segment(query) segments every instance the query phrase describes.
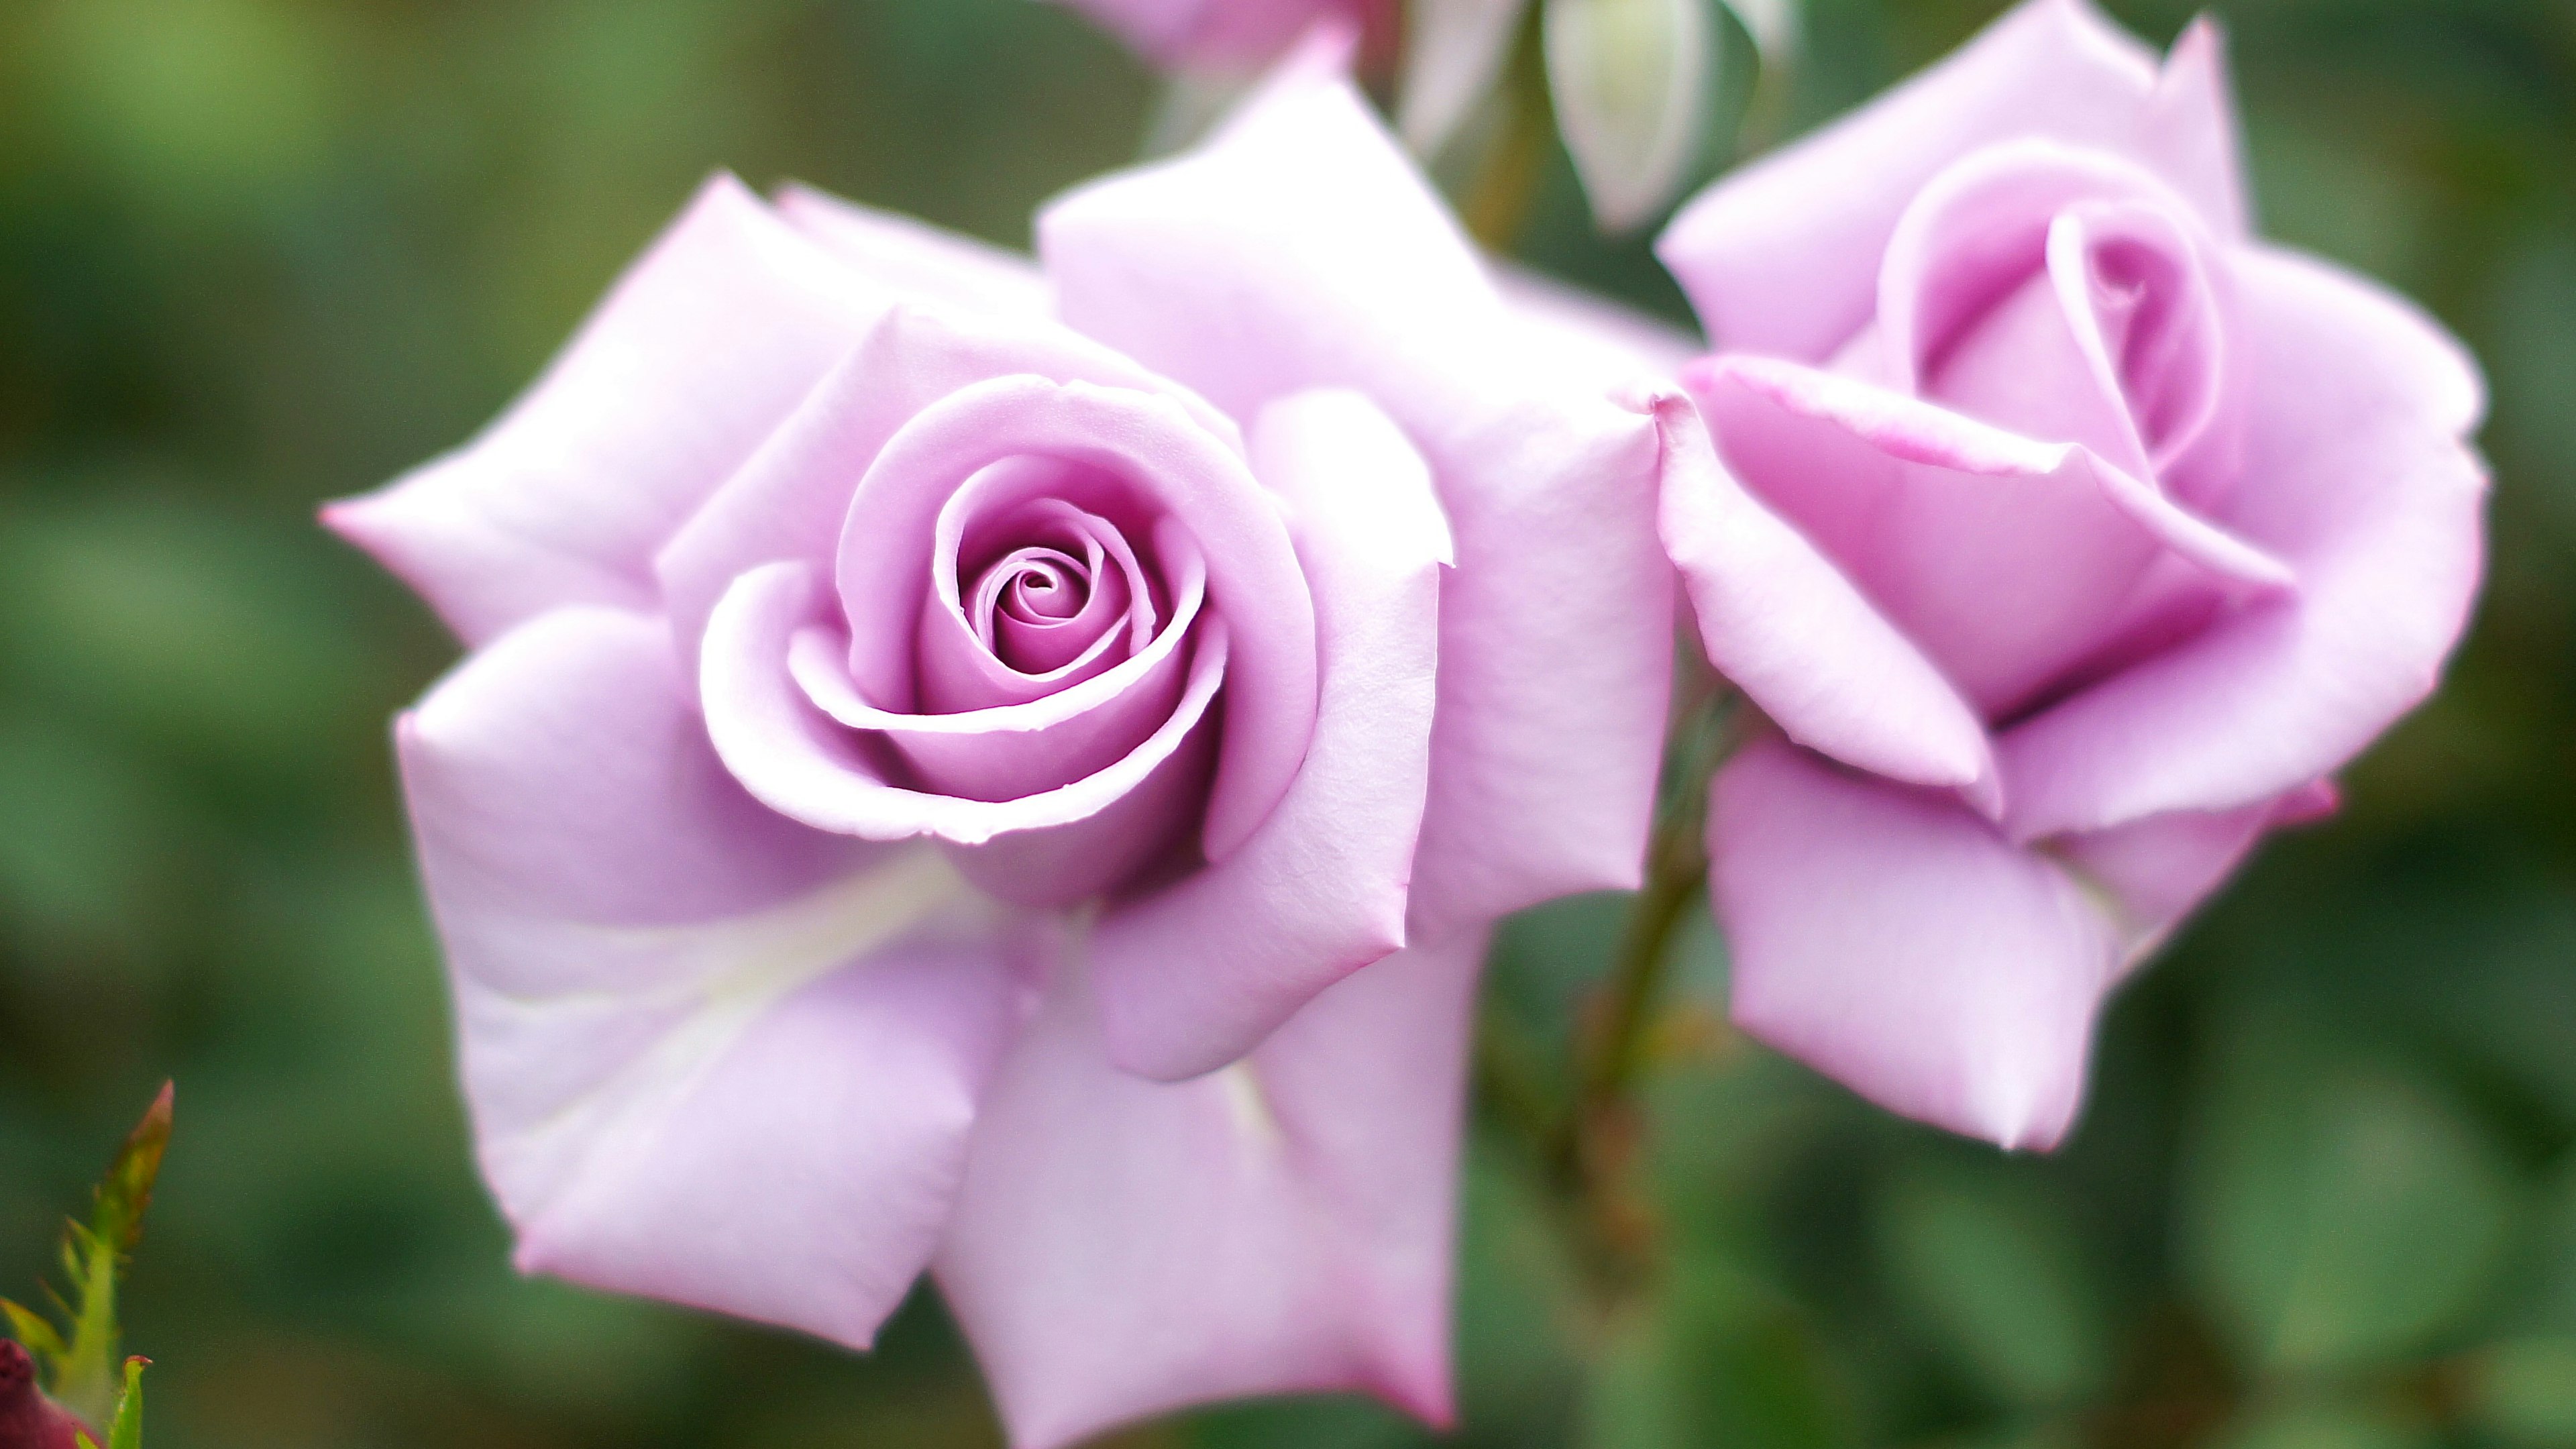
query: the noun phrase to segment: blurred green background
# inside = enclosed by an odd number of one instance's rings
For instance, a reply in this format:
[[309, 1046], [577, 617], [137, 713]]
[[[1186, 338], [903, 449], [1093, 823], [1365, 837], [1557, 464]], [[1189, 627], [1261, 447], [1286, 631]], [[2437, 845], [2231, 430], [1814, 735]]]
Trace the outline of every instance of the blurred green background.
[[[1150, 78], [1078, 21], [1023, 0], [0, 0], [0, 1294], [30, 1292], [64, 1214], [164, 1074], [180, 1080], [180, 1127], [129, 1302], [132, 1347], [154, 1357], [154, 1449], [997, 1444], [972, 1366], [934, 1302], [909, 1305], [873, 1358], [515, 1277], [467, 1157], [438, 972], [404, 851], [384, 724], [455, 652], [417, 603], [311, 524], [312, 509], [463, 439], [530, 377], [619, 267], [714, 167], [809, 182], [1016, 244], [1045, 194], [1133, 155], [1156, 103]], [[2321, 1449], [2576, 1444], [2576, 16], [2565, 0], [2247, 0], [2227, 9], [2267, 227], [2410, 291], [2470, 341], [2493, 378], [2494, 568], [2480, 620], [2445, 692], [2351, 772], [2344, 818], [2277, 843], [2112, 1011], [2082, 1131], [2059, 1157], [2015, 1160], [1891, 1120], [1724, 1032], [1719, 955], [1703, 924], [1654, 1090], [1647, 1156], [1668, 1288], [1607, 1324], [1582, 1312], [1537, 1175], [1490, 1103], [1482, 1108], [1466, 1197], [1460, 1336], [1465, 1445], [2186, 1445]], [[1805, 54], [1767, 128], [1810, 126], [1958, 42], [1993, 4], [1810, 0]], [[1488, 1024], [1544, 1080], [1616, 924], [1620, 902], [1597, 898], [1516, 922], [1499, 949]], [[1134, 1432], [1126, 1446], [1397, 1446], [1423, 1436], [1363, 1403], [1242, 1406]], [[1638, 247], [1595, 240], [1559, 156], [1520, 250], [1651, 307], [1675, 304]], [[2183, 3], [2114, 6], [2159, 42], [2189, 18]]]

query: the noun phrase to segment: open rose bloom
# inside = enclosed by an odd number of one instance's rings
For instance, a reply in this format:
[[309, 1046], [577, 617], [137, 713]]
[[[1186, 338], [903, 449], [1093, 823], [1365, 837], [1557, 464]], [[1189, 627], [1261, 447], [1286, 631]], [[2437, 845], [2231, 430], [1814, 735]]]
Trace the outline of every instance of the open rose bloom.
[[1424, 186], [1319, 50], [1301, 55], [1200, 152], [1072, 193], [1040, 218], [1041, 265], [799, 189], [769, 203], [719, 178], [653, 247], [533, 389], [479, 440], [328, 518], [429, 598], [474, 651], [397, 728], [403, 782], [453, 979], [479, 1156], [530, 1269], [865, 1343], [927, 1266], [977, 1349], [1017, 1443], [1046, 1446], [1185, 1401], [1288, 1389], [1363, 1388], [1434, 1421], [1447, 1416], [1451, 1220], [1470, 990], [1492, 918], [1555, 894], [1636, 881], [1667, 695], [1672, 587], [1653, 529], [1661, 450], [1656, 422], [1565, 363], [1542, 323], [1510, 308]]
[[2464, 353], [2413, 308], [2364, 280], [2252, 236], [2218, 35], [2201, 23], [2161, 59], [2074, 0], [2032, 0], [1949, 60], [1840, 123], [1719, 184], [1685, 209], [1658, 246], [1721, 350], [1684, 373], [1699, 408], [1663, 407], [1679, 458], [1661, 518], [1712, 658], [1780, 728], [1726, 765], [1712, 795], [1713, 898], [1735, 956], [1734, 1012], [1745, 1027], [1895, 1110], [2009, 1145], [2052, 1145], [2076, 1114], [2093, 1024], [2107, 992], [2274, 827], [2332, 808], [2330, 776], [2429, 690], [2464, 624], [2480, 570], [2484, 469], [2464, 440], [2481, 416], [2481, 383]]

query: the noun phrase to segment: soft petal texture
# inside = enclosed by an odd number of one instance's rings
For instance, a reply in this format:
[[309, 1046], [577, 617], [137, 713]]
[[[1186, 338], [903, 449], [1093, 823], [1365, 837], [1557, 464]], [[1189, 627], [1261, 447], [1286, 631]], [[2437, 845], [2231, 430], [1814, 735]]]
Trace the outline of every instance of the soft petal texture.
[[1999, 745], [2012, 790], [2007, 825], [2018, 839], [2098, 828], [2180, 809], [2213, 810], [2253, 804], [2334, 771], [2431, 690], [2465, 623], [2481, 570], [2485, 469], [2464, 439], [2483, 409], [2477, 374], [2455, 344], [2402, 301], [2327, 264], [2276, 251], [2247, 248], [2237, 259], [2252, 386], [2261, 403], [2247, 423], [2246, 486], [2227, 509], [2228, 526], [2294, 566], [2299, 593], [2235, 614], [2207, 632], [2092, 687], [2010, 731]]
[[2080, 0], [2028, 0], [1962, 49], [1851, 116], [1730, 176], [1685, 207], [1657, 245], [1658, 254], [1690, 295], [1713, 340], [1723, 348], [1822, 361], [1871, 317], [1880, 258], [1901, 214], [1926, 181], [1958, 157], [1983, 145], [2020, 137], [2040, 137], [2116, 150], [2147, 163], [2183, 192], [2215, 226], [2241, 227], [2241, 183], [2236, 174], [2234, 132], [2212, 35], [2199, 30], [2160, 72], [2151, 53]]
[[2260, 804], [2219, 812], [2187, 812], [2151, 817], [2106, 831], [2053, 843], [2056, 857], [2098, 887], [2097, 900], [2112, 903], [2125, 936], [2125, 965], [2134, 966], [2231, 874], [2269, 829], [2303, 823], [2331, 813], [2338, 805], [2332, 785], [2319, 781]]
[[858, 272], [913, 299], [989, 315], [1043, 318], [1051, 314], [1051, 295], [1044, 279], [1029, 257], [898, 214], [881, 211], [793, 183], [779, 191], [774, 205], [784, 220]]
[[1332, 986], [1241, 1063], [1185, 1083], [1149, 1083], [1109, 1064], [1082, 973], [1067, 969], [988, 1093], [954, 1221], [934, 1265], [939, 1283], [982, 1362], [1017, 1449], [1055, 1449], [1119, 1422], [1225, 1396], [1364, 1389], [1436, 1424], [1449, 1421], [1449, 1294], [1458, 1145], [1472, 989], [1484, 942], [1481, 932], [1388, 957]]
[[1743, 1029], [1901, 1114], [2014, 1148], [2053, 1146], [2066, 1131], [2080, 1098], [2093, 1019], [2114, 974], [2118, 948], [2113, 927], [2069, 876], [2041, 856], [2019, 849], [1957, 800], [1849, 775], [1780, 741], [1750, 744], [1723, 768], [1714, 787], [1709, 831], [1713, 901], [1726, 926], [1733, 964], [1732, 1013]]
[[544, 614], [481, 651], [401, 722], [397, 736], [424, 876], [454, 975], [467, 1087], [486, 1175], [519, 1233], [521, 1267], [782, 1324], [863, 1346], [931, 1254], [959, 1183], [979, 1089], [1010, 1036], [1017, 1008], [1007, 923], [963, 889], [935, 852], [868, 846], [815, 833], [759, 808], [728, 778], [705, 744], [661, 622], [616, 610], [576, 608]]
[[1988, 719], [2006, 715], [2068, 677], [2108, 638], [2154, 566], [2168, 558], [2193, 567], [2211, 598], [2268, 598], [2296, 588], [2291, 568], [2254, 544], [2186, 510], [2155, 488], [2078, 445], [2038, 443], [1866, 382], [1765, 359], [1723, 358], [1684, 374], [1718, 431], [1725, 460], [1750, 489], [1828, 551]]
[[[653, 568], [684, 647], [693, 652], [716, 601], [741, 573], [765, 563], [800, 559], [827, 568], [835, 556], [860, 478], [894, 435], [920, 410], [973, 384], [1008, 376], [1156, 392], [1172, 398], [1203, 430], [1230, 439], [1237, 431], [1224, 416], [1097, 343], [1045, 321], [947, 312], [903, 304], [890, 309], [850, 354], [819, 383], [760, 449], [663, 548]], [[907, 674], [893, 641], [908, 655], [912, 612], [928, 597], [927, 525], [920, 549], [883, 560], [887, 573], [901, 575], [887, 595], [907, 626], [871, 634], [889, 650], [863, 677], [890, 694]], [[878, 700], [880, 707], [910, 708], [910, 699]]]
[[1318, 386], [1351, 386], [1383, 408], [1430, 463], [1459, 559], [1442, 587], [1440, 677], [1430, 793], [1411, 904], [1415, 933], [1484, 918], [1574, 890], [1634, 885], [1640, 872], [1670, 679], [1671, 572], [1652, 533], [1658, 443], [1651, 421], [1600, 396], [1572, 393], [1499, 297], [1475, 253], [1345, 79], [1291, 65], [1198, 153], [1076, 190], [1040, 215], [1040, 251], [1067, 320], [1244, 417], [1272, 398]]
[[546, 609], [573, 602], [648, 607], [654, 598], [653, 554], [751, 453], [893, 300], [808, 241], [729, 176], [718, 176], [620, 282], [538, 382], [476, 441], [377, 492], [328, 507], [324, 520], [419, 590], [468, 643], [479, 643]]
[[1530, 339], [1532, 352], [1558, 363], [1571, 385], [1616, 390], [1639, 383], [1668, 380], [1706, 349], [1695, 336], [1662, 320], [1632, 310], [1500, 258], [1491, 264], [1492, 280]]
[[1774, 739], [1751, 744], [1722, 770], [1711, 795], [1712, 896], [1727, 925], [1733, 962], [1733, 1013], [1743, 1028], [1896, 1112], [2012, 1148], [2053, 1148], [2075, 1118], [2094, 1021], [2106, 993], [2233, 872], [2265, 832], [2332, 809], [2332, 788], [2316, 782], [2237, 810], [2167, 814], [2034, 850], [2018, 846], [1953, 800], [1847, 773]]
[[[1000, 836], [1084, 826], [1073, 838], [1090, 848], [1071, 853], [1113, 878], [1105, 863], [1114, 856], [1132, 868], [1162, 843], [1162, 831], [1141, 831], [1145, 821], [1186, 811], [1185, 779], [1194, 781], [1204, 760], [1195, 743], [1228, 671], [1228, 630], [1213, 620], [1192, 647], [1188, 678], [1179, 701], [1148, 738], [1123, 756], [1089, 775], [1025, 796], [992, 802], [920, 790], [899, 784], [866, 734], [841, 725], [808, 697], [792, 675], [793, 641], [819, 620], [825, 593], [809, 566], [782, 562], [754, 570], [735, 583], [710, 621], [700, 684], [708, 735], [725, 765], [762, 804], [816, 828], [881, 842], [929, 835], [960, 846], [982, 846]], [[1061, 891], [1032, 885], [1031, 895], [1052, 897]]]
[[1065, 459], [1114, 475], [1186, 533], [1207, 558], [1210, 605], [1225, 622], [1238, 663], [1230, 682], [1218, 772], [1205, 815], [1206, 850], [1221, 860], [1270, 812], [1295, 775], [1315, 719], [1316, 666], [1313, 603], [1274, 501], [1253, 479], [1228, 438], [1201, 427], [1183, 406], [1154, 392], [1008, 375], [961, 388], [908, 417], [867, 466], [842, 529], [834, 582], [853, 627], [851, 673], [862, 694], [879, 701], [901, 701], [915, 635], [869, 626], [925, 591], [930, 549], [887, 546], [889, 541], [931, 540], [933, 521], [956, 484], [989, 465], [1018, 455]]
[[1799, 743], [1891, 779], [1927, 786], [1968, 787], [1991, 799], [1996, 778], [1983, 723], [1934, 666], [1805, 538], [1743, 489], [1719, 462], [1700, 416], [1686, 397], [1667, 393], [1649, 399], [1664, 439], [1661, 536], [1685, 583], [1711, 663]]
[[1256, 468], [1291, 507], [1301, 561], [1316, 590], [1322, 690], [1312, 746], [1288, 795], [1237, 853], [1152, 896], [1110, 910], [1094, 933], [1092, 960], [1110, 1054], [1124, 1068], [1163, 1080], [1195, 1075], [1236, 1059], [1333, 982], [1402, 946], [1412, 864], [1426, 791], [1436, 686], [1440, 572], [1452, 548], [1425, 466], [1389, 420], [1358, 394], [1328, 391], [1294, 395], [1268, 406], [1252, 435]]

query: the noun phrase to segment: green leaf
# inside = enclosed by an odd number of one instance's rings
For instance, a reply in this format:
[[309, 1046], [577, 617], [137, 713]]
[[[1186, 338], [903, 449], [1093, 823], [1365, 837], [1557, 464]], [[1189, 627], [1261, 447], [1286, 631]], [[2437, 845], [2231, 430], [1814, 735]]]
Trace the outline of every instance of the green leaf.
[[173, 1123], [174, 1084], [166, 1081], [154, 1102], [122, 1146], [102, 1183], [95, 1189], [91, 1232], [115, 1253], [130, 1253], [140, 1240], [142, 1224], [168, 1143]]
[[[2337, 1069], [2275, 1042], [2272, 1052], [2213, 1095], [2187, 1181], [2187, 1250], [2202, 1290], [2253, 1359], [2278, 1369], [2304, 1370], [2362, 1365], [2414, 1353], [2477, 1308], [2494, 1284], [2516, 1215], [2516, 1185], [2490, 1143], [2447, 1102], [2408, 1079], [2374, 1068]], [[2244, 1063], [2253, 1048], [2225, 1055]]]
[[136, 1245], [169, 1138], [173, 1117], [174, 1090], [168, 1082], [120, 1148], [94, 1193], [89, 1221], [68, 1223], [61, 1256], [71, 1289], [71, 1304], [63, 1308], [70, 1330], [64, 1335], [32, 1313], [11, 1304], [8, 1313], [14, 1329], [32, 1350], [42, 1348], [49, 1362], [51, 1395], [74, 1413], [94, 1423], [109, 1419], [117, 1404], [121, 1376], [117, 1366], [121, 1334], [117, 1316], [117, 1293], [124, 1256]]
[[1980, 1169], [1961, 1164], [1921, 1165], [1901, 1173], [1886, 1187], [1878, 1206], [1880, 1243], [1895, 1285], [1942, 1346], [2005, 1402], [2028, 1406], [2061, 1403], [2086, 1396], [2106, 1380], [2110, 1355], [2099, 1300], [2070, 1227], [2050, 1204], [2000, 1165]]
[[7, 1299], [0, 1299], [0, 1316], [6, 1316], [13, 1336], [41, 1361], [58, 1359], [66, 1350], [63, 1340], [54, 1325], [41, 1315]]

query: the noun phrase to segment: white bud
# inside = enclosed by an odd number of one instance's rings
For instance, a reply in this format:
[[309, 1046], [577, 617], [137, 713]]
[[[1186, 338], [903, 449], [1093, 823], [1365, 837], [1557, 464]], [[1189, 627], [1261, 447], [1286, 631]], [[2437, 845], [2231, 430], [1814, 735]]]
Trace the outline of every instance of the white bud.
[[1408, 13], [1399, 130], [1413, 151], [1426, 159], [1438, 153], [1471, 112], [1476, 102], [1496, 82], [1529, 0], [1413, 0]]
[[1597, 220], [1606, 230], [1625, 231], [1647, 221], [1674, 197], [1701, 148], [1712, 72], [1707, 0], [1546, 0], [1544, 42], [1551, 93], [1562, 131]]

